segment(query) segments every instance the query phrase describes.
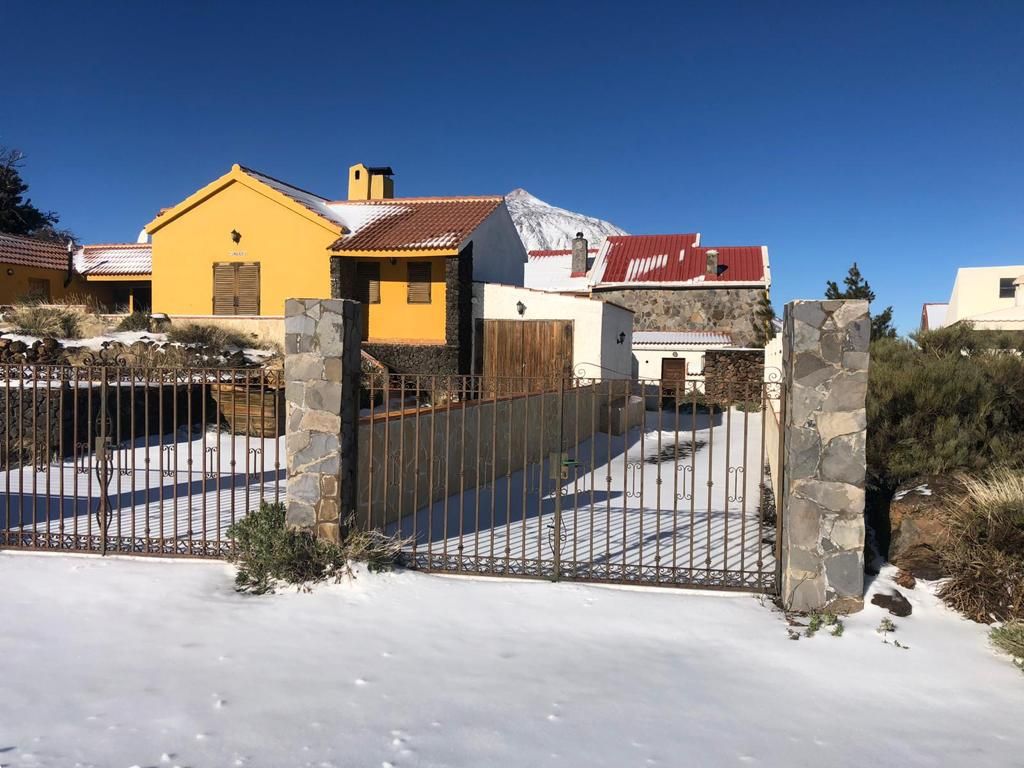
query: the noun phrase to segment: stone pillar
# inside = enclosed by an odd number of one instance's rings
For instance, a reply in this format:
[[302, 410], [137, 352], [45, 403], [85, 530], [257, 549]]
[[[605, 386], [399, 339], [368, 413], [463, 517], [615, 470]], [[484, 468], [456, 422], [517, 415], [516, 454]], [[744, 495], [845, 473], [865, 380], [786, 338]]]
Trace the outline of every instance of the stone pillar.
[[864, 516], [866, 457], [866, 401], [870, 323], [866, 300], [793, 301], [785, 306], [783, 329], [783, 367], [786, 384], [783, 491], [782, 496], [781, 589], [784, 608], [795, 611], [830, 610], [849, 613], [863, 607], [865, 521]]
[[358, 302], [336, 299], [288, 299], [285, 304], [285, 353], [284, 376], [286, 383], [287, 523], [336, 541], [340, 539], [342, 522], [355, 510], [359, 382], [360, 378], [360, 328], [361, 306]]

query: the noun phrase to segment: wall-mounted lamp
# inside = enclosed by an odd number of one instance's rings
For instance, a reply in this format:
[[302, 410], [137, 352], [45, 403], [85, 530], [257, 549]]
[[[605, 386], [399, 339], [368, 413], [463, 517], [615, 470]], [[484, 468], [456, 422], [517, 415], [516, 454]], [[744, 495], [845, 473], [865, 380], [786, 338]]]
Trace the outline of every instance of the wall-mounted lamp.
[[620, 332], [617, 337], [617, 344], [623, 344], [625, 339], [626, 335], [624, 332]]
[[397, 264], [397, 258], [393, 257], [389, 259], [389, 263], [393, 266]]
[[526, 309], [526, 305], [521, 301], [516, 303], [516, 308], [519, 315], [522, 316], [525, 314]]
[[234, 243], [239, 243], [241, 238], [241, 234], [237, 230], [233, 229], [230, 234], [231, 238]]
[[12, 268], [7, 268], [6, 273], [9, 277], [14, 275], [14, 269]]

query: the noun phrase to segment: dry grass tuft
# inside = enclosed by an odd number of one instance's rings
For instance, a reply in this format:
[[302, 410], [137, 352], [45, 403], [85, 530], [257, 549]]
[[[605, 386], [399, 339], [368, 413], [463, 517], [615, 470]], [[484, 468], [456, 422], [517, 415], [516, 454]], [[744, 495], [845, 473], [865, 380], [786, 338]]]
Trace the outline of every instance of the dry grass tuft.
[[974, 620], [984, 622], [994, 620], [1007, 621], [1024, 619], [1024, 472], [1003, 468], [983, 478], [968, 478], [964, 480], [965, 496], [949, 507], [949, 536], [940, 553], [952, 575], [941, 589], [940, 595], [947, 603]]

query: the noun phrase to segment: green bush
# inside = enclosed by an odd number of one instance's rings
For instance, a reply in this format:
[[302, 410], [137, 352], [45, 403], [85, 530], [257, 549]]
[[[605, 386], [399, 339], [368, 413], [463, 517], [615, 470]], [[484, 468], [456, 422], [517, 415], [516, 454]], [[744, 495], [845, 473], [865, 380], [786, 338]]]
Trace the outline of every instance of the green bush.
[[71, 308], [57, 305], [47, 305], [35, 302], [18, 305], [5, 318], [13, 326], [14, 332], [28, 335], [66, 339], [77, 339], [81, 337], [82, 313]]
[[117, 331], [148, 331], [152, 330], [152, 321], [151, 317], [148, 313], [136, 310], [122, 319], [117, 327]]
[[889, 497], [902, 482], [920, 475], [946, 473], [955, 470], [977, 471], [1019, 462], [1024, 453], [1024, 360], [1015, 354], [987, 351], [993, 337], [978, 336], [968, 328], [954, 327], [916, 336], [917, 346], [906, 340], [882, 339], [872, 344], [867, 405], [867, 465], [869, 486]]
[[993, 628], [990, 633], [990, 640], [995, 647], [1013, 657], [1016, 665], [1024, 672], [1024, 620], [1014, 620], [1006, 623], [999, 627]]
[[400, 562], [402, 541], [376, 532], [349, 531], [340, 545], [292, 528], [285, 525], [285, 505], [262, 503], [260, 508], [229, 527], [228, 534], [236, 544], [229, 559], [239, 567], [235, 580], [238, 591], [260, 594], [272, 592], [277, 583], [305, 585], [329, 579], [338, 580], [344, 575], [351, 573], [350, 562], [365, 562], [371, 571], [387, 570]]

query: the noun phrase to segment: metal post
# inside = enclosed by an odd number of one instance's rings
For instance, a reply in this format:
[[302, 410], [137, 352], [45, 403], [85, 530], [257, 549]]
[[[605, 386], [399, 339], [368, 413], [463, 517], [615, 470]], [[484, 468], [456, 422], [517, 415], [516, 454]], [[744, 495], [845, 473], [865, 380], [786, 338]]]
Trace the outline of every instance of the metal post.
[[[558, 582], [560, 575], [560, 556], [562, 521], [561, 517], [562, 491], [562, 482], [561, 467], [557, 467], [557, 472], [551, 472], [556, 476], [555, 485], [555, 516], [552, 539], [553, 561], [553, 568], [552, 581]], [[558, 389], [558, 437], [555, 455], [561, 464], [563, 447], [564, 415], [564, 378], [560, 375]]]

